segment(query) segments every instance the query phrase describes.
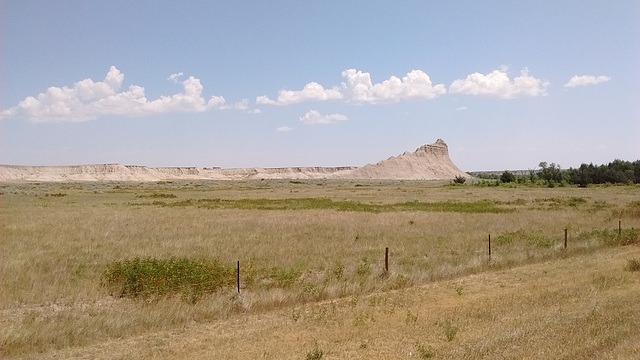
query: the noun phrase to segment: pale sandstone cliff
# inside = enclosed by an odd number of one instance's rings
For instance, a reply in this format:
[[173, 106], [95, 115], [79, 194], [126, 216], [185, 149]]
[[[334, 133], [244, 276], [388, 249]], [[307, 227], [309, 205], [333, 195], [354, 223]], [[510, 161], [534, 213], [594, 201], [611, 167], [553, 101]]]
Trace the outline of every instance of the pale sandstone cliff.
[[447, 144], [439, 138], [435, 143], [421, 146], [414, 152], [406, 152], [401, 155], [361, 167], [305, 167], [231, 169], [186, 167], [165, 167], [155, 168], [115, 164], [82, 165], [72, 166], [34, 166], [0, 165], [0, 181], [155, 181], [189, 179], [231, 180], [252, 179], [396, 179], [419, 180], [453, 179], [457, 176], [470, 177], [455, 166], [449, 157]]
[[471, 177], [462, 171], [451, 161], [448, 151], [448, 147], [443, 140], [439, 139], [433, 144], [429, 144], [421, 146], [413, 152], [406, 152], [401, 155], [384, 160], [374, 164], [369, 164], [355, 170], [349, 174], [349, 178], [376, 179], [398, 179], [421, 180], [431, 180], [452, 179], [458, 176], [462, 176], [466, 178]]

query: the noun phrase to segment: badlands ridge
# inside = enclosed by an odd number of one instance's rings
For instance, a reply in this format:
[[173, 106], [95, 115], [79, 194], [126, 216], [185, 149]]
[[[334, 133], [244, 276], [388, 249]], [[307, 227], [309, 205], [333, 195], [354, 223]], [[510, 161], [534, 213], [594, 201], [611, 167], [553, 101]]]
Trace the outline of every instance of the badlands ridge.
[[471, 177], [462, 171], [451, 161], [446, 143], [439, 138], [435, 143], [421, 146], [413, 152], [406, 152], [398, 156], [392, 157], [374, 164], [370, 164], [360, 167], [304, 167], [231, 169], [187, 167], [163, 167], [155, 168], [116, 164], [107, 164], [64, 166], [34, 166], [0, 165], [0, 181], [156, 181], [179, 180], [236, 180], [259, 179], [383, 179], [406, 180], [435, 180], [452, 179], [458, 176]]

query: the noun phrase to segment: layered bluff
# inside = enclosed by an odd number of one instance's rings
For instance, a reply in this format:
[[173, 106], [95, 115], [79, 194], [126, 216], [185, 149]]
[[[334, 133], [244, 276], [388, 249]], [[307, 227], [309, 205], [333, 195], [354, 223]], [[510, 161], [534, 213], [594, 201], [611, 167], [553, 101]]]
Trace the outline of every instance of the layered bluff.
[[133, 165], [107, 164], [64, 166], [36, 166], [0, 165], [0, 181], [147, 181], [186, 180], [236, 180], [259, 179], [383, 179], [406, 180], [437, 180], [452, 179], [458, 176], [469, 177], [469, 175], [460, 170], [450, 159], [447, 144], [439, 138], [435, 143], [421, 146], [413, 152], [406, 152], [400, 155], [360, 167], [296, 167], [274, 168], [243, 168], [233, 169], [186, 167], [150, 167]]

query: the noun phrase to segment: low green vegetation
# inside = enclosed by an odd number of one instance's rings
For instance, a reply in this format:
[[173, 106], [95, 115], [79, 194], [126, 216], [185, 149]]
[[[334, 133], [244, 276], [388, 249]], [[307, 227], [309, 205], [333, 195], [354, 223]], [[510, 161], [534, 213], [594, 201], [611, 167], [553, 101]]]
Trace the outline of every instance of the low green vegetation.
[[[598, 245], [613, 246], [622, 246], [640, 243], [640, 232], [634, 228], [628, 228], [619, 230], [614, 229], [583, 230], [571, 235], [573, 241], [577, 241], [580, 243], [593, 243]], [[555, 245], [560, 245], [563, 238], [560, 233], [554, 236], [545, 235], [541, 229], [518, 229], [520, 230], [498, 234], [495, 238], [495, 243], [500, 246], [513, 245], [525, 245], [536, 246], [542, 248], [549, 248]]]
[[324, 356], [324, 352], [318, 345], [316, 341], [314, 348], [306, 354], [305, 360], [321, 360]]
[[233, 283], [233, 269], [223, 265], [217, 260], [181, 258], [160, 259], [150, 258], [133, 258], [111, 263], [102, 276], [102, 285], [106, 287], [112, 295], [120, 297], [147, 298], [177, 294], [192, 302], [196, 301], [204, 295], [212, 293]]
[[[136, 258], [128, 259], [112, 262], [103, 273], [100, 284], [112, 295], [117, 297], [138, 298], [148, 300], [177, 295], [189, 302], [196, 302], [205, 295], [214, 293], [224, 288], [228, 288], [236, 284], [237, 278], [237, 269], [222, 263], [217, 259], [197, 258]], [[259, 291], [264, 291], [275, 288], [282, 289], [290, 288], [299, 281], [302, 272], [293, 268], [278, 266], [267, 268], [260, 268], [251, 263], [243, 264], [242, 283], [244, 288]]]
[[446, 320], [442, 325], [443, 331], [446, 338], [449, 342], [453, 341], [458, 333], [459, 329], [459, 327], [453, 324], [451, 320]]
[[627, 218], [640, 219], [640, 201], [634, 201], [630, 202], [624, 207], [613, 211], [613, 217], [623, 218]]
[[544, 235], [544, 233], [540, 230], [533, 230], [521, 229], [516, 231], [503, 233], [496, 237], [496, 242], [500, 245], [509, 245], [514, 243], [518, 243], [522, 242], [526, 244], [541, 247], [550, 247], [554, 245], [555, 239]]
[[592, 241], [609, 246], [622, 246], [640, 243], [640, 231], [634, 228], [627, 228], [623, 229], [598, 229], [582, 231], [578, 233], [577, 238], [581, 241]]
[[129, 203], [133, 205], [150, 205], [166, 207], [175, 207], [194, 206], [199, 208], [218, 209], [263, 210], [329, 210], [376, 213], [387, 212], [420, 211], [435, 212], [484, 213], [503, 213], [512, 211], [512, 209], [499, 207], [497, 202], [486, 200], [481, 200], [470, 202], [455, 201], [429, 202], [413, 201], [391, 204], [371, 204], [355, 201], [337, 201], [326, 198], [297, 198], [275, 199], [246, 199], [232, 200], [215, 198], [213, 199], [189, 199], [171, 202], [159, 201], [158, 200], [148, 203]]
[[640, 259], [634, 259], [636, 258], [632, 259], [628, 259], [625, 268], [625, 270], [634, 272], [636, 271], [640, 271]]
[[418, 356], [422, 359], [427, 359], [434, 358], [436, 355], [435, 350], [430, 346], [425, 345], [420, 343], [416, 344], [416, 351]]
[[569, 206], [576, 207], [587, 203], [587, 199], [583, 197], [554, 197], [550, 198], [543, 198], [535, 199], [534, 203], [549, 207], [550, 208], [556, 208]]
[[152, 193], [150, 194], [145, 194], [137, 195], [138, 198], [174, 198], [177, 196], [171, 193]]
[[57, 193], [50, 193], [52, 194], [47, 193], [46, 192], [45, 197], [64, 197], [68, 195], [65, 193], [59, 192]]

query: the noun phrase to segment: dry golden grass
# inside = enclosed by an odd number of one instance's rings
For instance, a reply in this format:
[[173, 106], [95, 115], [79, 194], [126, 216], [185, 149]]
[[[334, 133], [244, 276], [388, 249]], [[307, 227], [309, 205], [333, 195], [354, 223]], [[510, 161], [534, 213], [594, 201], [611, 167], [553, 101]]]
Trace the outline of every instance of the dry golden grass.
[[[2, 184], [2, 350], [5, 357], [28, 358], [88, 357], [93, 358], [261, 358], [304, 358], [317, 343], [327, 358], [400, 358], [433, 350], [437, 358], [580, 358], [596, 352], [607, 358], [638, 353], [628, 340], [638, 336], [638, 319], [633, 298], [638, 299], [638, 274], [623, 270], [627, 258], [638, 257], [637, 246], [610, 248], [602, 240], [611, 233], [588, 235], [604, 229], [617, 230], [619, 215], [625, 228], [640, 228], [640, 219], [627, 209], [640, 195], [639, 187], [559, 188], [485, 188], [422, 182], [255, 181], [251, 182], [189, 182], [134, 184], [92, 183], [50, 184]], [[231, 265], [241, 261], [243, 288], [239, 296], [234, 288], [212, 294], [192, 305], [176, 297], [148, 300], [111, 298], [99, 279], [110, 262], [135, 257], [213, 257]], [[261, 199], [318, 198], [374, 204], [394, 204], [408, 201], [435, 202], [452, 200], [470, 202], [487, 199], [512, 213], [477, 213], [406, 211], [378, 213], [324, 209], [303, 210], [209, 209], [196, 206], [198, 199]], [[278, 287], [249, 283], [250, 269], [264, 269], [281, 267], [301, 274], [292, 286]], [[384, 247], [390, 247], [390, 274], [383, 274]], [[496, 241], [500, 235], [525, 234], [507, 244]], [[493, 260], [487, 261], [487, 234], [492, 233]], [[563, 230], [569, 228], [569, 250], [562, 250]], [[191, 199], [191, 205], [173, 205]], [[162, 200], [166, 206], [148, 204]], [[557, 301], [571, 306], [551, 305]]]
[[640, 354], [640, 313], [637, 309], [637, 301], [640, 297], [640, 276], [623, 270], [625, 259], [640, 256], [640, 249], [636, 246], [604, 249], [600, 252], [456, 278], [405, 289], [290, 307], [267, 312], [238, 314], [230, 318], [200, 324], [194, 323], [172, 329], [152, 332], [124, 339], [110, 340], [86, 347], [61, 350], [37, 356], [56, 358], [190, 359], [195, 358], [237, 359], [301, 359], [318, 347], [327, 359], [382, 359], [421, 358], [420, 349], [428, 350], [439, 359], [539, 359], [543, 358], [566, 359], [594, 358], [603, 359], [636, 359]]

